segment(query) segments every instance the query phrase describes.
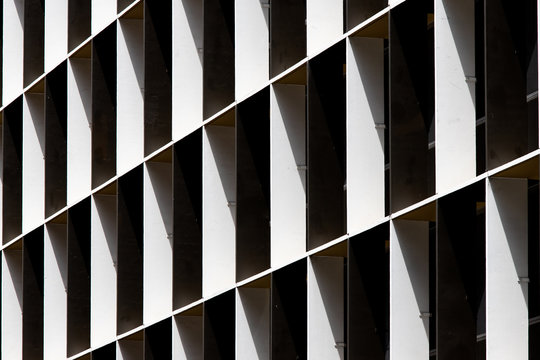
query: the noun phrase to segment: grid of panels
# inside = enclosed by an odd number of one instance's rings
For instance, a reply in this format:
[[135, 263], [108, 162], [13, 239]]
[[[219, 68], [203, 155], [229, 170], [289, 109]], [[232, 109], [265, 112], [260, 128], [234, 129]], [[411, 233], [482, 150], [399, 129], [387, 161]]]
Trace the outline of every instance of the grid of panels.
[[165, 0], [2, 0], [1, 206], [2, 210], [0, 351], [2, 359], [325, 359], [538, 359], [540, 355], [540, 278], [537, 5], [536, 1], [482, 0]]

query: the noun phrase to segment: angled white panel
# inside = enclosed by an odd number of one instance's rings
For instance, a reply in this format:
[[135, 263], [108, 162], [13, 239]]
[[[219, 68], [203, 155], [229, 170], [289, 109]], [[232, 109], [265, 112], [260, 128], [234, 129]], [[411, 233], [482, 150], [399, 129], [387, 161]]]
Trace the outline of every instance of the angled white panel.
[[62, 62], [66, 57], [68, 49], [67, 41], [68, 37], [67, 31], [68, 27], [68, 0], [57, 0], [53, 1], [47, 1], [45, 5], [45, 29], [44, 40], [45, 44], [44, 57], [44, 64], [45, 72], [48, 72]]
[[173, 333], [173, 360], [203, 360], [203, 320], [202, 316], [186, 316], [180, 315], [175, 317]]
[[266, 288], [245, 288], [238, 288], [236, 294], [236, 360], [266, 360], [270, 359], [269, 347], [270, 343], [270, 289]]
[[116, 360], [144, 360], [144, 342], [142, 339], [126, 338], [117, 342], [117, 353]]
[[[0, 171], [0, 214], [4, 213], [3, 212], [3, 171]], [[4, 159], [3, 152], [3, 136], [0, 136], [0, 169], [3, 169], [3, 157]], [[3, 233], [3, 216], [0, 216], [0, 233]]]
[[90, 59], [73, 58], [68, 61], [67, 107], [68, 111], [67, 136], [67, 204], [71, 205], [83, 198], [90, 192], [91, 188], [91, 86], [91, 64]]
[[468, 0], [435, 0], [435, 99], [436, 119], [435, 134], [436, 144], [435, 148], [436, 156], [436, 192], [448, 190], [476, 176], [476, 123], [475, 94], [475, 70], [474, 1]]
[[203, 266], [203, 298], [228, 288], [235, 284], [235, 230], [236, 210], [235, 206], [236, 198], [235, 161], [235, 128], [224, 126], [207, 126], [203, 132]]
[[172, 84], [172, 140], [178, 140], [200, 126], [203, 118], [202, 108], [203, 110], [202, 97], [203, 92], [202, 61], [203, 35], [203, 0], [173, 0], [173, 63]]
[[271, 264], [273, 268], [287, 263], [301, 256], [306, 250], [306, 172], [304, 168], [306, 164], [305, 105], [305, 85], [273, 84], [271, 88], [270, 116], [271, 120], [271, 207]]
[[262, 87], [269, 77], [269, 8], [265, 1], [257, 0], [236, 0], [235, 5], [235, 63], [236, 69], [235, 74], [236, 98], [239, 99]]
[[307, 54], [312, 55], [321, 50], [329, 46], [340, 38], [343, 33], [343, 11], [344, 1], [338, 0], [307, 0], [306, 4], [307, 20]]
[[38, 226], [44, 220], [44, 197], [45, 187], [44, 183], [45, 171], [44, 166], [45, 144], [44, 93], [28, 93], [24, 96], [23, 107], [23, 127], [22, 146], [23, 150], [22, 163], [23, 170], [22, 175], [22, 231], [26, 232]]
[[487, 358], [491, 360], [506, 359], [524, 360], [529, 359], [528, 348], [528, 264], [527, 179], [491, 178], [487, 181], [486, 202], [486, 346]]
[[144, 156], [144, 109], [143, 105], [144, 95], [144, 82], [143, 19], [120, 19], [117, 24], [118, 35], [117, 50], [117, 173], [122, 174], [141, 163]]
[[388, 5], [392, 7], [394, 7], [405, 1], [406, 0], [388, 0]]
[[90, 300], [91, 308], [91, 330], [90, 341], [93, 348], [108, 344], [116, 338], [116, 327], [117, 275], [116, 271], [117, 255], [117, 234], [116, 219], [117, 201], [115, 195], [106, 195], [96, 194], [92, 196], [91, 207], [91, 296]]
[[390, 360], [410, 360], [429, 359], [429, 225], [427, 221], [395, 220], [391, 222], [390, 241]]
[[67, 229], [66, 224], [60, 224], [48, 223], [45, 228], [44, 259], [44, 284], [43, 291], [44, 321], [43, 342], [44, 360], [55, 360], [65, 358], [67, 345], [67, 297], [66, 293], [67, 289]]
[[346, 58], [347, 66], [346, 86], [347, 100], [346, 110], [347, 114], [347, 137], [346, 141], [347, 153], [347, 232], [352, 233], [358, 232], [385, 216], [384, 128], [384, 59], [383, 40], [374, 38], [360, 38], [350, 37], [347, 42]]
[[102, 30], [106, 28], [109, 24], [115, 20], [117, 13], [117, 1], [109, 0], [92, 0], [91, 7], [91, 34], [94, 35], [98, 33]]
[[2, 359], [22, 359], [22, 326], [23, 286], [22, 249], [5, 249], [2, 253], [2, 287], [1, 298], [2, 302], [1, 313], [1, 325], [2, 335], [1, 339], [2, 351]]
[[144, 169], [144, 260], [143, 290], [144, 296], [143, 322], [146, 324], [160, 320], [168, 315], [172, 310], [172, 237], [173, 229], [172, 196], [172, 163], [152, 162], [146, 162]]
[[3, 87], [2, 95], [3, 99], [2, 103], [7, 104], [13, 100], [22, 93], [23, 85], [23, 38], [24, 16], [24, 0], [5, 0], [3, 3], [3, 49], [2, 66]]
[[308, 267], [308, 358], [314, 360], [342, 360], [345, 355], [344, 310], [344, 259], [340, 257], [318, 257], [314, 256], [309, 258]]

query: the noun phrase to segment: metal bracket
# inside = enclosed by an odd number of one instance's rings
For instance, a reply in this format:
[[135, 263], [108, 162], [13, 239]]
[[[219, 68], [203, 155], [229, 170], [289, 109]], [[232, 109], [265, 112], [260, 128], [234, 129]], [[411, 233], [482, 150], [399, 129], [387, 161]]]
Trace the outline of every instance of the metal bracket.
[[236, 201], [228, 201], [227, 204], [228, 207], [235, 207], [236, 205]]
[[530, 278], [528, 277], [519, 277], [518, 279], [518, 283], [521, 284], [526, 283], [530, 283]]
[[419, 316], [419, 318], [424, 319], [433, 317], [431, 316], [433, 315], [429, 312], [421, 312]]
[[308, 168], [307, 165], [297, 165], [297, 168], [298, 170], [307, 171]]
[[344, 342], [336, 342], [334, 346], [336, 349], [345, 348], [346, 348], [346, 343]]
[[477, 82], [477, 78], [474, 76], [470, 76], [466, 75], [465, 77], [465, 81], [469, 83], [475, 83]]

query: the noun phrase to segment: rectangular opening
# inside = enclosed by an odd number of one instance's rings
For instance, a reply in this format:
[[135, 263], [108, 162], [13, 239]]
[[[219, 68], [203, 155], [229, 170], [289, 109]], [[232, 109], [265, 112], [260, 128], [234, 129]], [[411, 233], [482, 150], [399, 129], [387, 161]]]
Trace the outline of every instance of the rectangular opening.
[[308, 208], [308, 235], [307, 248], [312, 249], [340, 236], [346, 233], [346, 92], [345, 69], [345, 42], [341, 41], [308, 62], [307, 105], [307, 160], [308, 194], [307, 198]]
[[203, 359], [203, 327], [202, 304], [197, 307], [189, 310], [179, 315], [174, 317], [175, 323], [175, 329], [173, 333], [173, 351], [174, 359], [195, 359], [199, 360]]
[[67, 79], [67, 62], [63, 62], [46, 76], [45, 126], [45, 217], [49, 217], [61, 209], [66, 206], [67, 184], [67, 89], [66, 85]]
[[269, 88], [267, 87], [237, 106], [236, 137], [236, 183], [237, 201], [236, 252], [236, 277], [237, 281], [245, 279], [270, 267], [270, 124], [269, 103], [270, 99]]
[[3, 168], [2, 177], [3, 187], [2, 196], [3, 202], [2, 211], [3, 217], [2, 221], [3, 237], [3, 243], [6, 243], [21, 233], [22, 229], [22, 121], [23, 101], [21, 96], [15, 100], [4, 109], [2, 122], [3, 136], [2, 142], [3, 148]]
[[270, 276], [265, 276], [258, 285], [259, 280], [249, 284], [238, 289], [236, 303], [237, 347], [237, 360], [249, 360], [253, 359], [266, 360], [270, 358], [270, 288]]
[[270, 78], [274, 77], [306, 57], [306, 0], [293, 1], [283, 0], [274, 0], [271, 2], [270, 15]]
[[302, 259], [278, 270], [272, 273], [271, 286], [271, 356], [273, 360], [284, 359], [307, 359], [307, 285], [306, 281], [307, 269], [306, 259]]
[[204, 325], [203, 329], [204, 358], [205, 360], [222, 359], [235, 359], [235, 290], [230, 290], [209, 300], [204, 303]]
[[44, 295], [43, 291], [44, 281], [44, 234], [43, 227], [41, 226], [24, 237], [23, 242], [23, 342], [23, 359], [27, 360], [39, 359], [43, 358], [43, 342], [44, 330], [43, 326], [44, 306]]
[[143, 323], [147, 324], [160, 320], [169, 315], [172, 308], [173, 288], [173, 206], [172, 149], [168, 149], [145, 163], [144, 168], [143, 228], [144, 250], [144, 273], [143, 277], [144, 303]]
[[117, 228], [118, 239], [117, 288], [117, 334], [121, 334], [138, 326], [143, 323], [143, 169], [141, 165], [118, 179]]
[[74, 49], [90, 36], [91, 32], [91, 0], [68, 0], [68, 51], [72, 51]]
[[137, 0], [117, 0], [117, 13], [121, 13], [123, 11], [129, 6]]
[[203, 80], [203, 117], [207, 118], [218, 112], [233, 102], [235, 98], [235, 31], [234, 0], [204, 0], [204, 17]]
[[118, 341], [117, 346], [117, 351], [116, 355], [118, 360], [144, 360], [144, 331], [140, 331], [128, 337], [122, 339]]
[[146, 328], [144, 332], [145, 342], [144, 344], [145, 354], [144, 360], [172, 360], [172, 318], [168, 318]]
[[202, 180], [202, 130], [199, 129], [181, 140], [174, 145], [173, 174], [173, 234], [174, 238], [173, 249], [173, 308], [176, 309], [189, 304], [202, 297]]
[[436, 306], [437, 318], [437, 356], [443, 358], [457, 354], [464, 358], [479, 359], [485, 358], [485, 334], [486, 330], [485, 285], [485, 182], [481, 181], [438, 200], [437, 217], [437, 251], [436, 255], [437, 267], [437, 302]]
[[144, 20], [144, 145], [144, 154], [148, 155], [166, 144], [171, 140], [172, 100], [172, 3], [168, 1], [145, 1]]
[[385, 360], [389, 355], [389, 340], [390, 324], [389, 313], [390, 307], [389, 300], [389, 224], [386, 223], [349, 239], [348, 260], [348, 270], [347, 291], [348, 295], [347, 324], [347, 350], [349, 359], [366, 358], [377, 360]]
[[485, 64], [486, 94], [487, 142], [487, 168], [492, 169], [538, 148], [538, 131], [529, 134], [529, 125], [535, 130], [538, 121], [537, 106], [528, 107], [529, 102], [536, 103], [538, 96], [537, 13], [537, 5], [535, 1], [515, 2], [499, 0], [495, 1], [485, 1]]
[[116, 95], [117, 64], [116, 57], [116, 43], [117, 37], [116, 30], [116, 23], [113, 23], [94, 38], [92, 42], [92, 189], [112, 178], [116, 173]]
[[28, 85], [43, 73], [44, 69], [44, 24], [45, 20], [44, 5], [45, 0], [24, 0], [24, 56], [24, 88]]
[[86, 198], [69, 209], [67, 214], [68, 220], [67, 230], [68, 232], [68, 269], [67, 304], [67, 356], [72, 356], [90, 347], [90, 290], [91, 286], [90, 279], [91, 270], [90, 257], [91, 238], [90, 233], [91, 228], [90, 215], [90, 198]]
[[346, 0], [346, 31], [349, 31], [357, 25], [365, 21], [369, 18], [374, 15], [388, 6], [388, 0]]
[[390, 47], [389, 68], [390, 129], [390, 202], [391, 212], [395, 212], [432, 195], [435, 191], [435, 145], [434, 96], [434, 33], [433, 22], [429, 20], [433, 11], [433, 2], [419, 1], [415, 2], [404, 2], [390, 11], [389, 40]]
[[91, 356], [91, 360], [115, 360], [116, 358], [116, 342], [112, 342], [93, 351], [92, 352]]

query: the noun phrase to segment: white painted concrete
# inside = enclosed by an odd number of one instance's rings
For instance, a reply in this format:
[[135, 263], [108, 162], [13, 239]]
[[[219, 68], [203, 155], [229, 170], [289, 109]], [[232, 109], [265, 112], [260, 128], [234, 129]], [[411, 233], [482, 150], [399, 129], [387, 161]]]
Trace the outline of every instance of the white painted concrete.
[[23, 286], [22, 249], [5, 249], [2, 253], [2, 288], [1, 297], [2, 301], [1, 314], [1, 325], [2, 335], [1, 339], [2, 351], [2, 359], [22, 359], [22, 306]]
[[203, 104], [202, 100], [203, 88], [202, 56], [203, 40], [203, 0], [173, 0], [173, 61], [172, 88], [172, 140], [178, 140], [199, 127], [203, 119]]
[[234, 286], [236, 277], [235, 268], [235, 262], [236, 188], [235, 161], [235, 128], [224, 126], [206, 126], [203, 132], [203, 298]]
[[140, 163], [144, 157], [144, 48], [143, 19], [120, 19], [117, 23], [117, 138], [117, 170], [119, 174], [125, 173]]
[[203, 360], [203, 320], [202, 316], [185, 316], [179, 315], [175, 317], [173, 329], [173, 360]]
[[14, 100], [19, 95], [22, 93], [23, 85], [23, 57], [24, 39], [23, 35], [24, 21], [24, 0], [5, 0], [3, 3], [3, 30], [2, 81], [3, 79], [2, 87], [2, 103], [7, 104]]
[[93, 348], [105, 345], [116, 338], [116, 329], [117, 273], [117, 223], [116, 214], [117, 202], [116, 195], [104, 195], [96, 194], [92, 196], [91, 209], [91, 298], [91, 326], [90, 343]]
[[22, 232], [28, 232], [43, 222], [44, 218], [45, 166], [44, 160], [45, 154], [45, 123], [44, 102], [45, 98], [43, 93], [28, 93], [23, 97], [22, 144], [23, 151], [22, 162]]
[[306, 4], [307, 26], [306, 30], [307, 42], [307, 55], [312, 55], [327, 47], [339, 39], [343, 32], [343, 11], [344, 1], [338, 0], [307, 0]]
[[385, 216], [384, 131], [384, 58], [383, 40], [374, 38], [356, 38], [350, 37], [347, 42], [347, 70], [346, 83], [347, 103], [346, 107], [347, 117], [347, 160], [347, 232], [352, 233], [358, 232]]
[[117, 13], [117, 1], [105, 0], [91, 0], [91, 34], [94, 35], [98, 33], [107, 27], [111, 23], [115, 20]]
[[45, 6], [45, 24], [44, 43], [45, 47], [44, 52], [44, 67], [46, 73], [50, 71], [64, 60], [67, 54], [68, 48], [68, 0], [56, 0], [54, 1], [48, 1]]
[[91, 98], [91, 64], [90, 59], [85, 59], [73, 58], [68, 61], [68, 76], [67, 91], [68, 101], [67, 144], [67, 204], [72, 205], [81, 199], [89, 193], [91, 189], [91, 123], [92, 119]]
[[245, 288], [237, 288], [236, 295], [236, 360], [266, 360], [270, 359], [270, 292], [270, 288]]
[[67, 228], [66, 224], [55, 224], [51, 223], [45, 226], [44, 237], [45, 235], [44, 248], [44, 297], [43, 301], [44, 311], [43, 351], [45, 360], [56, 360], [66, 357], [67, 339], [67, 271]]
[[436, 159], [436, 192], [445, 192], [476, 176], [476, 135], [475, 82], [475, 72], [474, 1], [468, 0], [435, 0], [435, 100], [436, 118], [435, 133], [436, 143], [435, 147]]
[[270, 114], [271, 160], [271, 207], [271, 268], [286, 264], [302, 255], [306, 250], [306, 170], [301, 167], [306, 165], [306, 142], [305, 85], [276, 84], [271, 86]]
[[311, 256], [308, 262], [308, 273], [307, 277], [308, 291], [308, 358], [314, 360], [344, 360], [346, 348], [342, 345], [346, 343], [344, 318], [345, 314], [344, 305], [344, 259], [340, 257], [323, 257]]
[[159, 321], [169, 315], [172, 310], [172, 282], [173, 265], [172, 263], [173, 235], [172, 182], [172, 163], [146, 162], [144, 168], [144, 260], [143, 291], [144, 295], [143, 323], [147, 324]]
[[491, 360], [506, 359], [524, 360], [529, 359], [528, 350], [528, 262], [527, 179], [491, 178], [487, 181], [486, 198], [486, 349], [487, 358]]
[[235, 63], [236, 69], [235, 73], [236, 99], [241, 98], [262, 87], [269, 78], [269, 7], [264, 6], [265, 1], [257, 0], [235, 0]]
[[395, 220], [391, 221], [390, 241], [390, 360], [416, 360], [429, 358], [429, 317], [420, 317], [422, 313], [429, 313], [429, 225], [428, 221]]

